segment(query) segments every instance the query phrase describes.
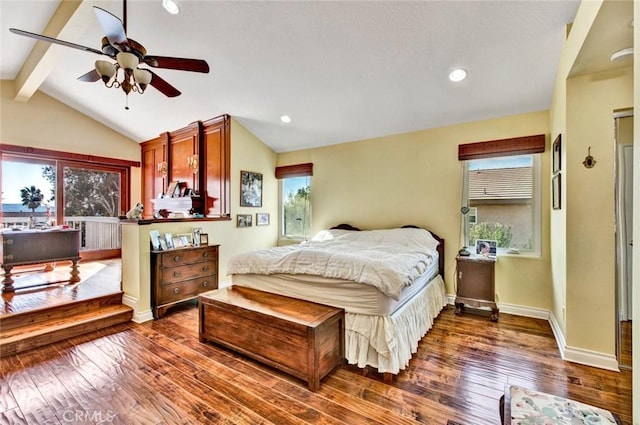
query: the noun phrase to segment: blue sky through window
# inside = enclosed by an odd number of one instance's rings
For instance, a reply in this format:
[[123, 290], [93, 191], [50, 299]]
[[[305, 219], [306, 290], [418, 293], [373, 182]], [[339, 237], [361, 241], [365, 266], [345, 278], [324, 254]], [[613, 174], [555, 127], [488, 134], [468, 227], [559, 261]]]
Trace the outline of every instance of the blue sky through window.
[[37, 188], [40, 189], [44, 196], [44, 201], [48, 201], [52, 195], [52, 186], [50, 182], [42, 176], [43, 165], [9, 161], [2, 161], [2, 203], [8, 204], [15, 203], [22, 203], [22, 199], [20, 193], [20, 189], [33, 185]]

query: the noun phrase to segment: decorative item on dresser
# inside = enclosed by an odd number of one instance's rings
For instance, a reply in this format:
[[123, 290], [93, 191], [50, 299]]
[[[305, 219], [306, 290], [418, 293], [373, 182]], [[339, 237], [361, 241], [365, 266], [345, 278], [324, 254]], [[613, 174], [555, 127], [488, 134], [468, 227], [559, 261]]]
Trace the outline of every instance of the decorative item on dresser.
[[205, 245], [198, 247], [184, 248], [165, 251], [151, 251], [151, 301], [154, 318], [158, 319], [164, 316], [166, 309], [178, 303], [196, 298], [200, 293], [218, 288], [218, 251], [219, 245]]
[[456, 258], [456, 285], [455, 314], [461, 314], [464, 310], [465, 303], [474, 307], [490, 307], [492, 310], [491, 321], [498, 321], [499, 315], [499, 310], [495, 301], [495, 257], [478, 255], [468, 256], [462, 256], [458, 255]]

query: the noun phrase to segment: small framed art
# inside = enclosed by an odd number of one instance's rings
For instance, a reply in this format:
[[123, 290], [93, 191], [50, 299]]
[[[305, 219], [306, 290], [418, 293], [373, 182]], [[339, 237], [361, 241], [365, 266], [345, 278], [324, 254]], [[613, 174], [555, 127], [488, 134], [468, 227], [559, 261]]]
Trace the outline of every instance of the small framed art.
[[177, 181], [173, 181], [171, 182], [170, 182], [167, 188], [166, 197], [174, 197], [176, 193], [179, 189], [179, 182]]
[[237, 227], [240, 228], [247, 227], [251, 227], [252, 225], [252, 215], [250, 214], [237, 214]]
[[561, 134], [558, 134], [558, 135], [553, 143], [552, 151], [553, 155], [553, 174], [554, 174], [558, 173], [561, 169]]
[[556, 210], [561, 209], [561, 173], [558, 173], [552, 177], [552, 208]]
[[260, 173], [245, 171], [241, 171], [241, 183], [240, 206], [245, 207], [262, 207], [262, 189], [263, 175]]
[[270, 217], [269, 213], [256, 213], [256, 226], [262, 226], [269, 225], [270, 223]]
[[481, 255], [487, 257], [495, 257], [497, 253], [497, 240], [491, 240], [478, 239], [476, 242], [476, 254]]
[[152, 230], [148, 233], [150, 233], [150, 239], [151, 241], [152, 249], [157, 251], [161, 249], [160, 240], [160, 234], [158, 230]]
[[200, 245], [201, 246], [207, 246], [209, 242], [208, 239], [208, 234], [204, 233], [200, 233], [199, 239]]

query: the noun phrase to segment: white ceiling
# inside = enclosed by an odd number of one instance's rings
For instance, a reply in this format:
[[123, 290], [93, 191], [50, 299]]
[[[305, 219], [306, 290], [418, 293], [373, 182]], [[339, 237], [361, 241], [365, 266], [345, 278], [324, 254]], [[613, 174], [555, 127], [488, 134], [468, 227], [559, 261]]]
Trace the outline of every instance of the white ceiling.
[[[54, 46], [55, 60], [40, 90], [138, 142], [192, 123], [228, 113], [275, 151], [281, 152], [376, 137], [549, 108], [566, 26], [574, 17], [580, 1], [503, 1], [198, 1], [178, 0], [182, 11], [176, 17], [165, 12], [159, 0], [128, 0], [127, 35], [144, 45], [150, 55], [206, 59], [212, 70], [207, 74], [160, 69], [153, 70], [183, 93], [177, 98], [167, 98], [150, 86], [143, 95], [132, 93], [129, 97], [130, 110], [124, 111], [125, 95], [121, 90], [105, 88], [101, 82], [83, 83], [75, 79], [93, 68], [95, 60], [108, 58], [62, 46]], [[0, 78], [14, 80], [36, 41], [10, 33], [10, 27], [42, 34], [60, 2], [56, 1], [0, 0]], [[103, 32], [91, 7], [97, 5], [122, 18], [122, 1], [85, 1], [58, 38], [100, 50]], [[459, 65], [469, 70], [469, 78], [460, 84], [448, 82], [448, 72]], [[292, 116], [293, 122], [287, 125], [278, 120], [283, 113]]]

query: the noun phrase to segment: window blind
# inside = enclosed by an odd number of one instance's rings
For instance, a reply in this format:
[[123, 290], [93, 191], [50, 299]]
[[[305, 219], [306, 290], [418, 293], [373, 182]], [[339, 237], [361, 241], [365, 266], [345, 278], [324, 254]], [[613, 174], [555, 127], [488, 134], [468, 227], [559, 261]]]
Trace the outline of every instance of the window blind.
[[458, 145], [458, 160], [468, 160], [497, 157], [541, 153], [545, 151], [545, 134], [536, 135], [513, 138], [480, 142], [464, 144]]
[[276, 167], [275, 171], [275, 175], [277, 179], [297, 177], [312, 176], [313, 174], [313, 163], [305, 163], [303, 164], [298, 164], [286, 166]]

